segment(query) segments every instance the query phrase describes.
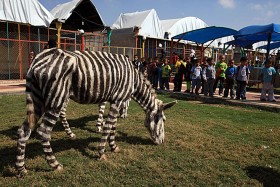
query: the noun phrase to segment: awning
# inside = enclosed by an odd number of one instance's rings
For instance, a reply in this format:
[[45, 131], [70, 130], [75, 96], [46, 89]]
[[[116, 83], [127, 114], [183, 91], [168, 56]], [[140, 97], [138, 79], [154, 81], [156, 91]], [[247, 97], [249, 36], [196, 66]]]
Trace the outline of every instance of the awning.
[[220, 27], [210, 26], [212, 27], [208, 27], [187, 32], [172, 37], [172, 39], [176, 39], [183, 40], [192, 41], [201, 44], [203, 44], [209, 41], [224, 37], [232, 35], [234, 35], [238, 32], [236, 30], [224, 27]]

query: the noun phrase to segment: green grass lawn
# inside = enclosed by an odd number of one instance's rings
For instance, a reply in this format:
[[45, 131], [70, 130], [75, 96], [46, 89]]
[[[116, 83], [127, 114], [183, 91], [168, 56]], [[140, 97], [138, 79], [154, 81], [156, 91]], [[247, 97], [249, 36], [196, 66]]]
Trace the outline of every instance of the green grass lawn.
[[[166, 143], [157, 146], [153, 144], [146, 129], [143, 124], [144, 120], [144, 113], [137, 103], [133, 101], [130, 105], [128, 119], [118, 119], [117, 130], [117, 143], [121, 149], [120, 153], [107, 152], [108, 161], [98, 161], [97, 147], [101, 135], [94, 132], [97, 118], [97, 105], [80, 105], [70, 101], [67, 113], [70, 125], [77, 136], [76, 140], [70, 140], [63, 130], [62, 125], [59, 121], [53, 130], [51, 143], [57, 159], [64, 165], [64, 171], [60, 173], [53, 171], [46, 163], [40, 142], [34, 132], [27, 145], [26, 156], [26, 163], [29, 173], [22, 179], [16, 179], [15, 174], [14, 163], [16, 155], [17, 130], [25, 118], [25, 95], [0, 96], [0, 186], [279, 186], [280, 182], [280, 118], [278, 113], [266, 112], [251, 108], [243, 108], [212, 104], [204, 104], [200, 102], [179, 100], [177, 105], [165, 112], [167, 119], [165, 127]], [[174, 100], [160, 94], [159, 98], [167, 102]]]

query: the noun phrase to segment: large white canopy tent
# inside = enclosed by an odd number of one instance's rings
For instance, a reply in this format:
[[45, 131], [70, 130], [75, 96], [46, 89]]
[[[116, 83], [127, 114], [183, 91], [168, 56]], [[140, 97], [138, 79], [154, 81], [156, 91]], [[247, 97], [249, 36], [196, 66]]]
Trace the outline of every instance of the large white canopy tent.
[[[115, 29], [124, 29], [138, 27], [139, 29], [138, 35], [145, 37], [161, 39], [166, 39], [170, 40], [172, 37], [182, 33], [187, 32], [198, 29], [204, 28], [208, 26], [204, 21], [196, 17], [187, 17], [175, 19], [160, 20], [155, 10], [154, 9], [148, 10], [138, 12], [128, 13], [122, 13], [110, 28]], [[220, 44], [230, 41], [234, 39], [231, 37], [226, 37], [215, 40], [210, 46], [218, 47], [222, 48], [224, 46]], [[207, 45], [208, 43], [204, 44]], [[189, 42], [192, 43], [194, 42]]]
[[161, 20], [161, 23], [163, 28], [165, 32], [169, 33], [169, 38], [173, 38], [172, 37], [185, 32], [194, 30], [202, 28], [208, 27], [208, 26], [205, 22], [198, 18], [194, 17], [185, 17], [183, 18], [175, 19]]
[[158, 38], [163, 38], [164, 36], [164, 31], [158, 16], [155, 10], [151, 9], [152, 10], [149, 10], [138, 12], [120, 14], [120, 15], [110, 28], [114, 29], [118, 29], [131, 28], [138, 27], [139, 31], [138, 35], [145, 37]]
[[0, 2], [0, 20], [18, 23], [29, 24], [34, 26], [38, 26], [49, 27], [54, 18], [50, 12], [41, 4], [40, 4], [38, 0], [3, 0], [1, 1]]

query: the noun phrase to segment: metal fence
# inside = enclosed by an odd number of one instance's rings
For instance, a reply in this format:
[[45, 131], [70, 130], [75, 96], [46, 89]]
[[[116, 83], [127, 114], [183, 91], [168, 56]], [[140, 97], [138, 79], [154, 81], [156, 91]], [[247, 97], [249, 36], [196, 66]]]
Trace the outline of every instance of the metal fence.
[[119, 54], [122, 54], [128, 56], [130, 60], [133, 60], [134, 56], [134, 55], [138, 55], [139, 59], [140, 58], [143, 56], [142, 53], [142, 48], [125, 47], [111, 46], [103, 46], [102, 49], [102, 51], [107, 52]]
[[[57, 33], [57, 29], [47, 28], [42, 28], [19, 24], [4, 22], [0, 22], [0, 80], [15, 79], [24, 79], [29, 67], [30, 61], [30, 53], [32, 52], [36, 55], [42, 51], [50, 39], [56, 39]], [[81, 41], [82, 35], [79, 35], [77, 31], [61, 30], [61, 48], [63, 49], [72, 51], [77, 50], [81, 50]], [[101, 50], [104, 45], [106, 45], [106, 38], [102, 34], [92, 33], [84, 33], [85, 43], [85, 49], [87, 48], [91, 50]]]

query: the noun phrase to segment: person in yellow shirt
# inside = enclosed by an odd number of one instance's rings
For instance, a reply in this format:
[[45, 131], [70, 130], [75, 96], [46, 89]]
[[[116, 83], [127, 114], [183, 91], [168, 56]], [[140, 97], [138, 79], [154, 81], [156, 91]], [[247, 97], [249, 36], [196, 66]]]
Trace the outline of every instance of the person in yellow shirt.
[[174, 80], [174, 90], [172, 91], [176, 92], [181, 91], [182, 81], [182, 77], [179, 76], [183, 76], [179, 74], [179, 69], [181, 65], [182, 62], [183, 64], [183, 56], [181, 55], [180, 54], [179, 59], [176, 63], [174, 67], [176, 68], [176, 70]]

